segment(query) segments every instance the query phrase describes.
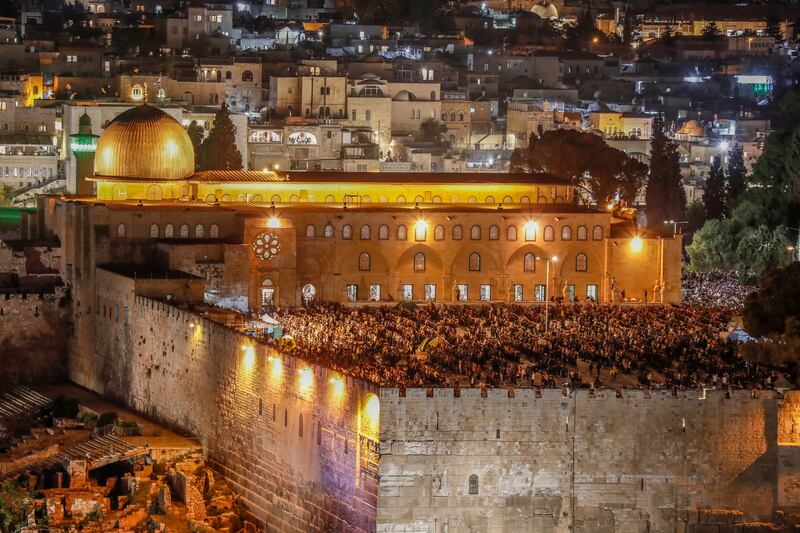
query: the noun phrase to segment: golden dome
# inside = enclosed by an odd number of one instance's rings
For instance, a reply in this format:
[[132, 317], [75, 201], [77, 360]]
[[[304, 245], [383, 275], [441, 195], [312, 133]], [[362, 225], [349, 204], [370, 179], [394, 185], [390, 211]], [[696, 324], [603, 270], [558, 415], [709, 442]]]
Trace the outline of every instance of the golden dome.
[[544, 19], [553, 19], [558, 18], [558, 12], [556, 7], [552, 3], [548, 1], [544, 1], [533, 6], [530, 11], [535, 14]]
[[698, 121], [694, 119], [690, 119], [679, 129], [677, 133], [688, 136], [697, 137], [703, 137], [705, 134], [704, 129]]
[[178, 121], [158, 108], [144, 104], [130, 109], [117, 116], [105, 129], [99, 138], [94, 161], [94, 171], [97, 176], [161, 180], [182, 179], [191, 176], [195, 169], [193, 145], [187, 133]]

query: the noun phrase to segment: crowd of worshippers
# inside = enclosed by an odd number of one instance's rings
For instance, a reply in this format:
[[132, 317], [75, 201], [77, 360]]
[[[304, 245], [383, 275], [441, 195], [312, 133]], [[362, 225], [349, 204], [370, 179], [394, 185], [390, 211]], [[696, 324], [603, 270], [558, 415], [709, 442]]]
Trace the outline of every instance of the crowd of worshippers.
[[583, 304], [550, 304], [546, 321], [545, 307], [504, 304], [371, 307], [352, 308], [333, 303], [318, 303], [305, 308], [276, 308], [274, 317], [293, 339], [292, 352], [300, 357], [384, 386], [403, 387], [438, 386], [465, 387], [488, 387], [509, 386], [559, 388], [772, 388], [780, 375], [777, 370], [738, 358], [735, 344], [727, 342], [720, 333], [729, 328], [732, 312], [724, 307], [694, 306], [642, 306]]
[[743, 308], [746, 297], [757, 290], [756, 286], [742, 284], [735, 272], [716, 269], [706, 272], [688, 272], [683, 275], [682, 282], [682, 303], [689, 305], [711, 306], [739, 314]]

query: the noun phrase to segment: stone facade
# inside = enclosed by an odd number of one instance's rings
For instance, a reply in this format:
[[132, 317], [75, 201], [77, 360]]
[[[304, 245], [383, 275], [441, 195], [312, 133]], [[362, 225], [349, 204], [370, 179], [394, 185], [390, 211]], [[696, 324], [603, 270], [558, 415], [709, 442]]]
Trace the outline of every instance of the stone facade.
[[722, 391], [645, 392], [628, 390], [620, 397], [613, 391], [577, 391], [566, 397], [560, 390], [515, 389], [512, 393], [504, 389], [461, 389], [457, 397], [452, 389], [433, 389], [431, 398], [424, 389], [408, 389], [402, 397], [397, 389], [381, 390], [381, 454], [377, 525], [378, 532], [450, 532], [551, 531], [555, 532], [700, 531], [699, 524], [721, 520], [715, 512], [697, 512], [705, 508], [734, 508], [729, 520], [770, 520], [776, 506], [798, 505], [798, 454], [795, 447], [798, 395], [790, 393], [784, 398], [772, 392], [733, 391], [730, 398]]

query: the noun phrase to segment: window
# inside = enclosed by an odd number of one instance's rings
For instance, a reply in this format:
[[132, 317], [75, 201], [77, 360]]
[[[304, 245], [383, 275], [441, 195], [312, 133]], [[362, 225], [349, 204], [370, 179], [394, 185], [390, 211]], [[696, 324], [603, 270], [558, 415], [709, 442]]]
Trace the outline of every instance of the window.
[[209, 237], [212, 238], [218, 238], [219, 236], [219, 227], [217, 224], [213, 224], [210, 226]]
[[389, 227], [386, 225], [382, 225], [380, 226], [379, 227], [379, 231], [378, 236], [379, 240], [388, 240], [389, 238]]
[[366, 252], [362, 252], [359, 256], [358, 266], [360, 271], [370, 271], [371, 267], [371, 262], [370, 255]]
[[495, 202], [495, 198], [492, 196], [487, 196], [485, 200], [485, 203], [488, 204], [494, 204]]
[[203, 238], [204, 236], [204, 226], [201, 224], [199, 224], [195, 226], [195, 238]]
[[456, 295], [457, 301], [468, 301], [468, 284], [458, 284], [456, 287]]
[[470, 230], [470, 238], [473, 240], [480, 240], [481, 236], [481, 229], [479, 225], [473, 225]]
[[423, 196], [419, 195], [417, 195], [414, 200], [415, 203], [424, 203], [425, 201]]
[[327, 195], [325, 199], [325, 202], [328, 203], [334, 203], [335, 201], [335, 197], [332, 195]]
[[491, 299], [491, 285], [489, 284], [481, 284], [480, 287], [480, 300], [483, 301], [490, 301]]
[[566, 241], [571, 240], [572, 236], [571, 226], [563, 226], [561, 230], [561, 240]]
[[174, 227], [172, 224], [168, 224], [165, 226], [164, 237], [167, 238], [173, 238], [174, 236]]
[[534, 288], [534, 300], [538, 302], [542, 302], [546, 300], [546, 288], [544, 284], [536, 284]]
[[604, 234], [603, 227], [599, 225], [595, 225], [593, 229], [592, 234], [592, 239], [595, 240], [602, 240]]
[[553, 241], [554, 239], [554, 228], [549, 225], [544, 228], [543, 235], [544, 242], [545, 241]]
[[413, 286], [410, 284], [401, 284], [400, 289], [401, 299], [405, 301], [409, 301], [413, 300]]
[[312, 224], [310, 224], [306, 226], [305, 235], [307, 238], [314, 238], [316, 233], [315, 226]]
[[365, 224], [361, 226], [360, 231], [360, 239], [363, 240], [369, 240], [371, 237], [371, 230], [370, 226]]
[[591, 284], [587, 285], [586, 295], [587, 299], [590, 299], [595, 301], [597, 300], [598, 290], [598, 286], [595, 284]]
[[516, 241], [517, 239], [517, 229], [515, 225], [509, 225], [507, 229], [507, 240], [510, 241]]
[[346, 297], [348, 301], [354, 302], [358, 300], [358, 284], [348, 284], [346, 287]]
[[426, 259], [424, 253], [420, 252], [414, 256], [414, 268], [413, 266], [415, 272], [424, 272], [426, 267]]
[[342, 227], [342, 239], [347, 240], [353, 239], [352, 238], [352, 227], [348, 224], [347, 224]]
[[406, 197], [403, 195], [401, 195], [397, 197], [396, 202], [399, 203], [406, 203], [407, 201]]
[[425, 241], [427, 232], [427, 224], [423, 222], [417, 222], [414, 227], [415, 239], [417, 241]]
[[401, 224], [397, 228], [396, 234], [397, 236], [397, 240], [399, 241], [403, 241], [407, 240], [407, 230], [406, 226]]
[[327, 224], [324, 228], [324, 236], [327, 237], [333, 237], [334, 235], [334, 228], [331, 224]]
[[436, 225], [434, 229], [434, 239], [438, 241], [443, 240], [444, 240], [445, 236], [445, 228], [441, 225]]
[[525, 238], [526, 241], [536, 241], [536, 224], [532, 222], [527, 222], [524, 228]]
[[498, 226], [494, 225], [491, 225], [489, 229], [489, 240], [498, 240], [499, 238], [499, 230]]
[[127, 228], [125, 224], [120, 223], [117, 227], [117, 237], [120, 238], [126, 238], [127, 236]]
[[151, 224], [150, 229], [150, 238], [158, 238], [159, 236], [159, 228], [158, 224]]
[[585, 253], [580, 253], [576, 256], [575, 265], [575, 270], [578, 272], [584, 272], [588, 271], [588, 259]]
[[478, 475], [474, 474], [469, 477], [468, 484], [468, 491], [470, 495], [478, 495], [479, 491], [479, 480]]
[[512, 286], [512, 293], [513, 301], [518, 302], [524, 301], [523, 300], [523, 285], [519, 284], [515, 284], [513, 285]]
[[536, 268], [536, 256], [532, 253], [527, 253], [524, 257], [523, 263], [524, 271], [529, 272], [535, 272]]
[[577, 234], [576, 236], [577, 240], [587, 240], [587, 227], [582, 225], [577, 227]]
[[452, 239], [455, 240], [462, 240], [463, 236], [463, 229], [461, 225], [455, 225], [452, 229]]
[[468, 271], [481, 271], [481, 261], [480, 256], [477, 252], [473, 252], [469, 257], [468, 264]]
[[426, 284], [424, 287], [424, 297], [426, 301], [431, 301], [435, 300], [436, 296], [436, 284]]
[[369, 290], [370, 298], [369, 296], [370, 301], [381, 301], [381, 284], [370, 284]]

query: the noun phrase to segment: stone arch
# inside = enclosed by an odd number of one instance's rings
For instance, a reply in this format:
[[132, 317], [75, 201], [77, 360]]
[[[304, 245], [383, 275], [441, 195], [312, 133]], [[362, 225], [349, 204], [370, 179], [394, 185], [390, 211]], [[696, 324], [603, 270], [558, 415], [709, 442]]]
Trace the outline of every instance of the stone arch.
[[439, 254], [430, 246], [420, 243], [406, 249], [397, 260], [395, 266], [395, 272], [405, 274], [415, 273], [413, 266], [414, 258], [417, 253], [421, 252], [425, 254], [425, 261], [426, 265], [425, 270], [425, 274], [440, 274], [444, 272], [443, 267], [443, 262]]
[[[479, 241], [468, 241], [460, 249], [453, 259], [449, 269], [450, 274], [457, 277], [472, 276], [480, 275], [495, 278], [501, 273], [501, 267], [497, 257], [497, 253], [490, 248], [479, 244]], [[480, 253], [481, 267], [480, 272], [468, 271], [469, 257], [474, 252]]]
[[[524, 258], [527, 253], [532, 253], [537, 257], [546, 257], [546, 254], [543, 249], [535, 244], [529, 242], [515, 249], [506, 262], [505, 271], [510, 275], [516, 275], [524, 272], [523, 266]], [[543, 266], [543, 261], [537, 261], [536, 274], [539, 274], [542, 269], [540, 269], [540, 262]], [[531, 272], [527, 272], [527, 274], [531, 274]]]
[[163, 200], [163, 191], [160, 185], [151, 185], [147, 187], [146, 195], [146, 199], [152, 201], [158, 201]]

